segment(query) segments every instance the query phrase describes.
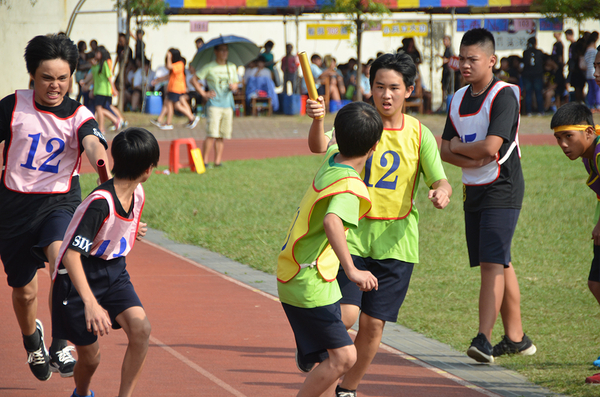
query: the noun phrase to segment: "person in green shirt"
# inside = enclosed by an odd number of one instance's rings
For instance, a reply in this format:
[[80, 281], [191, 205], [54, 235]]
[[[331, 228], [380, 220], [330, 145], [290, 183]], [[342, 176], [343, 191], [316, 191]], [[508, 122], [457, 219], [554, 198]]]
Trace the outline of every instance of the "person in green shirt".
[[[421, 175], [429, 188], [428, 198], [437, 209], [444, 209], [453, 191], [446, 178], [435, 139], [429, 130], [413, 117], [402, 113], [404, 101], [410, 96], [414, 88], [416, 73], [416, 65], [408, 54], [402, 52], [395, 54], [383, 54], [372, 63], [370, 74], [370, 84], [372, 88], [372, 100], [383, 121], [384, 129], [380, 142], [373, 154], [366, 162], [363, 178], [368, 188], [372, 203], [372, 209], [359, 223], [358, 227], [348, 231], [348, 247], [355, 265], [358, 269], [371, 271], [377, 278], [379, 287], [376, 293], [361, 291], [342, 269], [338, 275], [338, 279], [343, 297], [341, 302], [342, 318], [347, 328], [351, 327], [360, 316], [359, 329], [355, 342], [357, 353], [357, 362], [346, 374], [336, 392], [338, 397], [354, 397], [359, 383], [366, 372], [379, 347], [385, 322], [397, 320], [398, 313], [407, 292], [414, 264], [418, 262], [418, 224], [419, 216], [414, 200]], [[317, 153], [324, 152], [330, 143], [330, 137], [325, 135], [322, 120], [314, 139], [308, 141], [311, 151]], [[316, 117], [322, 114], [318, 102], [309, 100], [307, 104], [307, 115]]]
[[[372, 106], [362, 102], [346, 105], [337, 115], [334, 123], [337, 141], [327, 149], [325, 158], [293, 217], [292, 222], [278, 260], [277, 273], [279, 298], [295, 335], [297, 349], [295, 362], [301, 371], [310, 372], [297, 395], [310, 397], [333, 394], [337, 381], [356, 361], [356, 350], [341, 318], [340, 300], [341, 294], [336, 278], [340, 262], [348, 277], [364, 292], [379, 288], [377, 280], [369, 271], [359, 270], [354, 266], [346, 241], [345, 231], [350, 228], [356, 228], [360, 219], [368, 212], [371, 206], [367, 189], [359, 174], [379, 141], [383, 128], [381, 118]], [[311, 128], [309, 139], [318, 129]], [[315, 119], [313, 125], [322, 123]], [[323, 100], [318, 104], [323, 107]]]

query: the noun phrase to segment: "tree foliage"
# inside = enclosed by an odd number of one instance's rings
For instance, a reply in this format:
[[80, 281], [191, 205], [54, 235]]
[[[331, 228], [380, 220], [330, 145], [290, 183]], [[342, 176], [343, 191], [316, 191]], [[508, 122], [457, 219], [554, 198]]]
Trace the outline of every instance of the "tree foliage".
[[324, 18], [333, 14], [345, 14], [347, 18], [353, 22], [349, 27], [351, 32], [356, 33], [357, 63], [357, 100], [362, 100], [362, 93], [359, 87], [362, 72], [361, 51], [362, 34], [364, 23], [368, 23], [374, 19], [380, 19], [385, 15], [391, 14], [390, 10], [384, 3], [371, 0], [332, 0], [320, 9], [324, 14]]
[[536, 0], [536, 4], [540, 7], [540, 11], [549, 17], [560, 18], [571, 18], [579, 22], [589, 19], [596, 19], [600, 13], [600, 0]]

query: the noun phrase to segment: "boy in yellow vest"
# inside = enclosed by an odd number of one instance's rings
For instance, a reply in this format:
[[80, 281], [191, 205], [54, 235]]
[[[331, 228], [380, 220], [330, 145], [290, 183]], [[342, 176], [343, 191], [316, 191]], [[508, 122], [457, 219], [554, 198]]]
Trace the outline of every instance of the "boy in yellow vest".
[[[348, 329], [352, 326], [360, 315], [359, 329], [355, 342], [357, 353], [357, 362], [346, 374], [335, 392], [338, 397], [356, 397], [356, 390], [378, 349], [386, 321], [396, 321], [400, 307], [406, 295], [414, 263], [418, 263], [418, 213], [413, 201], [421, 174], [430, 190], [428, 196], [434, 206], [442, 210], [449, 202], [452, 191], [444, 172], [435, 139], [429, 130], [413, 117], [402, 113], [404, 101], [413, 92], [416, 75], [416, 66], [408, 54], [401, 52], [397, 54], [384, 54], [371, 64], [370, 79], [373, 102], [383, 121], [384, 129], [380, 142], [373, 154], [367, 161], [363, 178], [367, 186], [372, 203], [372, 209], [360, 222], [358, 228], [350, 230], [348, 234], [348, 245], [356, 269], [370, 271], [378, 279], [378, 290], [367, 292], [361, 290], [348, 278], [348, 274], [340, 270], [338, 281], [342, 291], [343, 298], [341, 302], [342, 318]], [[331, 139], [324, 133], [323, 122], [313, 127], [320, 129], [309, 137], [309, 148], [316, 153], [325, 152]], [[307, 114], [317, 116], [322, 113], [316, 101], [308, 101]]]
[[[375, 148], [381, 136], [383, 126], [381, 118], [372, 106], [358, 102], [347, 105], [339, 111], [334, 123], [337, 143], [329, 146], [324, 160], [295, 214], [278, 260], [277, 272], [279, 297], [294, 333], [296, 341], [296, 364], [301, 371], [310, 373], [297, 395], [310, 397], [333, 394], [337, 381], [356, 362], [356, 350], [341, 318], [340, 300], [342, 296], [336, 278], [340, 262], [348, 277], [362, 290], [367, 291], [378, 288], [377, 279], [368, 271], [359, 270], [354, 266], [346, 241], [345, 230], [358, 227], [359, 221], [371, 208], [368, 191], [360, 176], [366, 162]], [[314, 119], [309, 135], [309, 141], [318, 128], [312, 128], [322, 124], [322, 119]], [[320, 364], [311, 372], [316, 363]]]

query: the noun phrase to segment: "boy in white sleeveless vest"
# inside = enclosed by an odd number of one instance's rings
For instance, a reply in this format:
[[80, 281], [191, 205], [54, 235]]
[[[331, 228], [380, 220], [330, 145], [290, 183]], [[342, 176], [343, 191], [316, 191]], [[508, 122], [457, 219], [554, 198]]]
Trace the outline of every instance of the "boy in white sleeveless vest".
[[100, 363], [98, 336], [108, 335], [110, 328], [123, 328], [128, 338], [128, 345], [123, 362], [119, 397], [131, 397], [142, 369], [148, 348], [150, 324], [128, 275], [125, 258], [133, 246], [137, 236], [145, 196], [141, 184], [149, 178], [159, 159], [159, 146], [153, 135], [143, 128], [130, 128], [116, 135], [110, 148], [114, 163], [112, 171], [114, 177], [94, 190], [78, 207], [68, 228], [59, 252], [53, 277], [55, 281], [53, 292], [53, 336], [67, 339], [76, 345], [78, 359], [75, 369], [75, 389], [71, 397], [94, 395], [90, 388], [91, 379]]
[[[464, 206], [467, 244], [471, 268], [480, 266], [481, 280], [479, 303], [479, 330], [466, 353], [478, 362], [492, 363], [495, 357], [507, 354], [533, 355], [537, 349], [524, 333], [521, 320], [519, 284], [511, 261], [510, 249], [524, 194], [524, 182], [520, 161], [518, 134], [520, 103], [520, 92], [518, 87], [498, 80], [492, 75], [496, 62], [494, 37], [488, 30], [480, 28], [468, 31], [463, 37], [460, 48], [460, 71], [469, 85], [458, 90], [452, 99], [446, 124], [442, 137], [441, 155], [443, 160], [462, 168], [464, 189]], [[491, 341], [492, 330], [499, 312], [502, 316], [505, 333], [503, 340], [492, 348]]]
[[[334, 124], [337, 142], [329, 146], [323, 162], [295, 214], [279, 257], [277, 271], [279, 297], [295, 335], [297, 349], [296, 362], [299, 369], [304, 372], [310, 372], [297, 395], [309, 397], [333, 394], [337, 381], [356, 361], [356, 350], [341, 318], [340, 300], [342, 296], [336, 278], [340, 264], [353, 282], [363, 290], [377, 289], [377, 279], [368, 271], [361, 271], [354, 266], [346, 241], [346, 230], [357, 227], [359, 220], [372, 208], [367, 188], [359, 175], [380, 138], [383, 128], [382, 120], [373, 107], [363, 102], [348, 104], [338, 112]], [[308, 112], [309, 116], [315, 119], [309, 133], [309, 140], [323, 138], [318, 126], [323, 122], [318, 117], [325, 113], [322, 99]]]
[[[586, 106], [577, 102], [571, 102], [560, 107], [552, 118], [550, 126], [553, 130], [558, 144], [569, 159], [574, 160], [581, 158], [588, 174], [587, 184], [597, 196], [597, 200], [594, 218], [594, 228], [592, 229], [593, 249], [594, 254], [588, 278], [588, 287], [595, 298], [600, 304], [600, 174], [599, 170], [600, 150], [600, 126], [595, 125], [592, 113]], [[600, 384], [600, 372], [586, 378], [586, 383]], [[597, 78], [600, 79], [600, 51], [594, 63]], [[600, 367], [600, 357], [592, 363], [595, 367]]]
[[[341, 268], [337, 277], [343, 296], [341, 301], [342, 319], [347, 328], [351, 327], [360, 316], [358, 333], [355, 342], [357, 353], [357, 362], [346, 374], [336, 390], [337, 397], [354, 397], [358, 386], [378, 350], [386, 320], [396, 322], [399, 311], [407, 292], [414, 264], [418, 262], [418, 212], [413, 201], [421, 175], [430, 189], [428, 196], [435, 208], [442, 209], [448, 204], [452, 189], [446, 178], [435, 139], [432, 133], [416, 119], [402, 113], [404, 101], [413, 92], [417, 70], [412, 58], [406, 53], [401, 52], [397, 54], [384, 54], [371, 64], [370, 81], [372, 89], [372, 100], [383, 122], [384, 128], [380, 142], [373, 154], [367, 161], [362, 177], [367, 186], [372, 203], [372, 209], [359, 223], [358, 228], [348, 231], [348, 246], [356, 269], [371, 271], [378, 281], [378, 290], [365, 292], [359, 289]], [[322, 122], [315, 126], [320, 129], [308, 143], [312, 152], [321, 153], [327, 149], [331, 136], [324, 133], [324, 127]], [[313, 101], [307, 101], [307, 114], [313, 106], [319, 106]]]
[[81, 198], [78, 172], [81, 165], [83, 150], [95, 169], [98, 160], [108, 161], [106, 141], [98, 129], [98, 125], [89, 110], [67, 95], [70, 81], [78, 60], [78, 50], [74, 43], [64, 35], [35, 36], [24, 49], [27, 69], [33, 82], [33, 90], [18, 90], [0, 101], [0, 142], [4, 142], [2, 179], [0, 185], [0, 253], [9, 286], [13, 289], [13, 308], [21, 330], [31, 372], [40, 380], [48, 380], [53, 372], [58, 372], [64, 377], [73, 376], [74, 359], [66, 340], [54, 339], [48, 353], [44, 341], [44, 333], [41, 321], [37, 320], [38, 292], [37, 269], [46, 267], [44, 262], [48, 261], [50, 273], [54, 272], [54, 263], [67, 226]]

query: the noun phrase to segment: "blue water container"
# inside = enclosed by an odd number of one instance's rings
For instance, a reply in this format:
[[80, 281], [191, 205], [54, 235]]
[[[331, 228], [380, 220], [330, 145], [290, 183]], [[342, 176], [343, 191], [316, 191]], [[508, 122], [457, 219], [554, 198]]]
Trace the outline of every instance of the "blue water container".
[[146, 107], [145, 109], [146, 113], [154, 115], [160, 115], [162, 108], [162, 98], [160, 93], [146, 93]]
[[351, 100], [343, 99], [342, 98], [341, 103], [340, 109], [342, 108], [346, 105], [352, 102]]
[[330, 113], [334, 113], [340, 110], [342, 106], [342, 101], [332, 100], [330, 100], [329, 107], [329, 111]]
[[301, 95], [297, 94], [289, 95], [284, 96], [283, 101], [283, 110], [284, 114], [289, 115], [296, 115], [300, 114], [301, 108]]

